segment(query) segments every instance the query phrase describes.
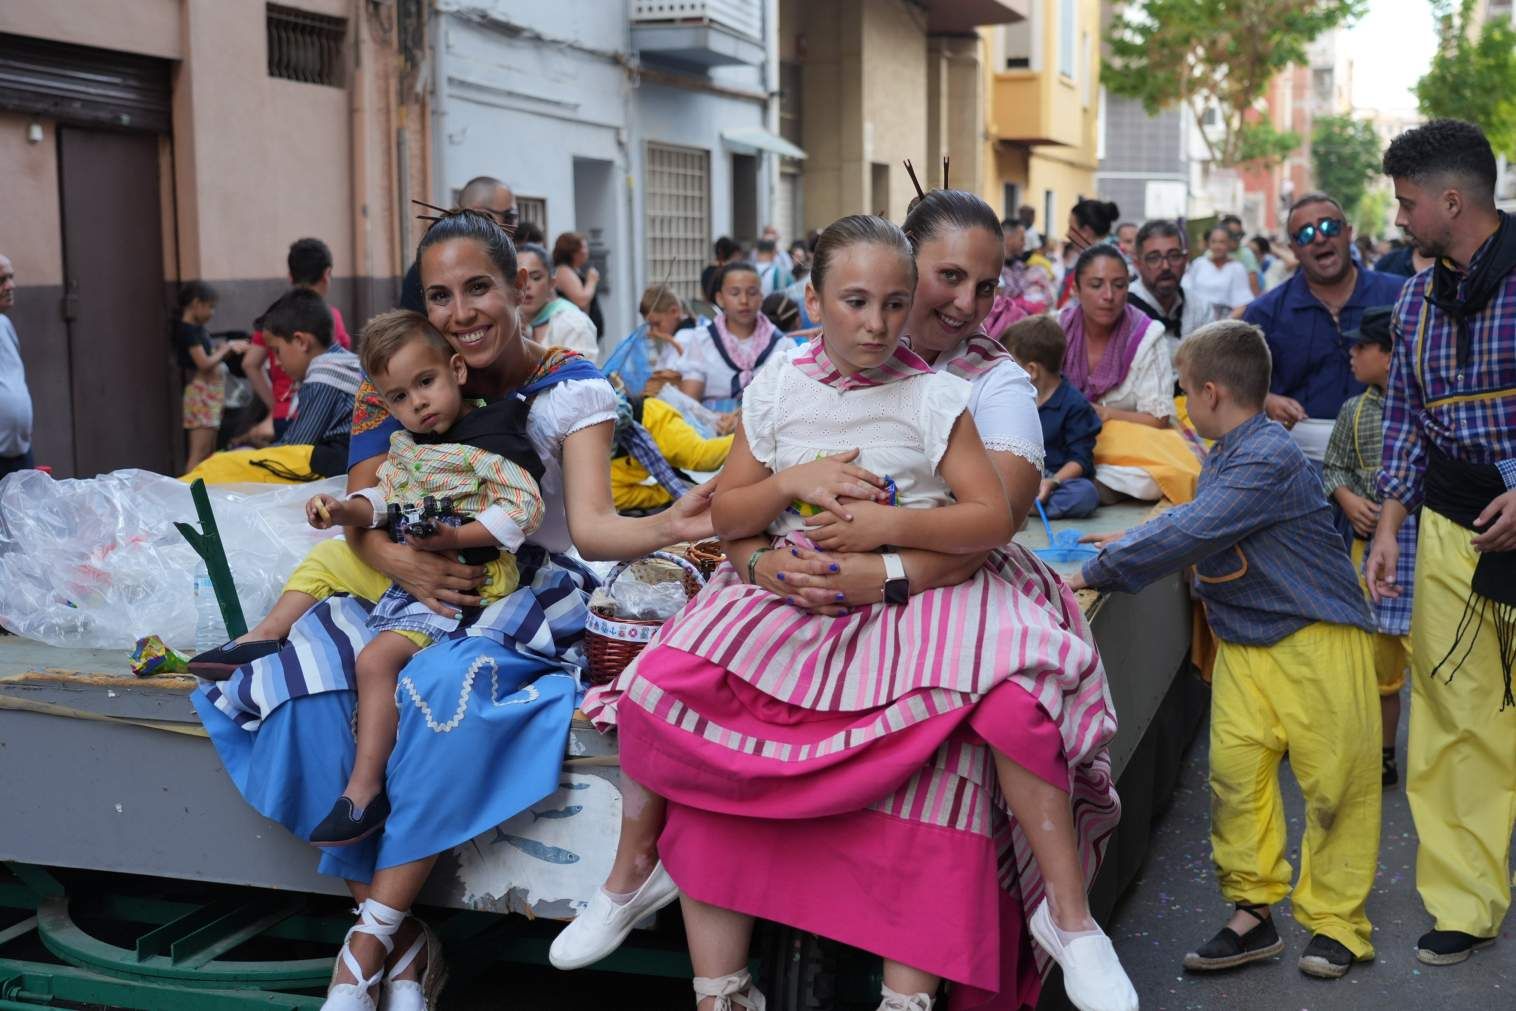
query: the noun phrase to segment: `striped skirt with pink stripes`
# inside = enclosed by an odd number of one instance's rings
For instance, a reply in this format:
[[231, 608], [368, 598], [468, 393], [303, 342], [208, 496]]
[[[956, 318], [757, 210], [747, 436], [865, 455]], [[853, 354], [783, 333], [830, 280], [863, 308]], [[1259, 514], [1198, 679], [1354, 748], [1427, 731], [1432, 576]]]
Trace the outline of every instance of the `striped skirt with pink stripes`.
[[670, 800], [670, 820], [659, 850], [680, 888], [698, 899], [808, 929], [956, 981], [954, 1007], [1018, 1007], [1034, 1002], [1047, 957], [1030, 947], [1022, 920], [1043, 900], [1043, 883], [1025, 835], [1010, 814], [998, 787], [993, 748], [1071, 795], [1086, 882], [1092, 879], [1120, 814], [1106, 750], [1116, 724], [1098, 653], [1072, 592], [1032, 554], [1012, 544], [964, 584], [917, 594], [905, 605], [875, 605], [838, 618], [805, 614], [723, 568], [612, 686], [592, 692], [583, 708], [601, 727], [618, 726], [622, 766], [631, 778]]

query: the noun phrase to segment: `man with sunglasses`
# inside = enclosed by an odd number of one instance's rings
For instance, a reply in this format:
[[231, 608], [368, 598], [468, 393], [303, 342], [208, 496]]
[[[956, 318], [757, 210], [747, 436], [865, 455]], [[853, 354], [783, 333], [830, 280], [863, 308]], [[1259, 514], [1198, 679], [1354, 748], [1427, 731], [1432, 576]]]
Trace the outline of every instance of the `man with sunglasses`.
[[1163, 219], [1145, 222], [1137, 231], [1134, 244], [1134, 258], [1138, 279], [1128, 287], [1128, 302], [1163, 325], [1171, 356], [1175, 353], [1182, 338], [1212, 320], [1213, 312], [1200, 300], [1187, 298], [1182, 283], [1188, 263], [1184, 232], [1175, 221]]
[[1385, 429], [1379, 485], [1383, 501], [1365, 575], [1375, 599], [1399, 596], [1397, 532], [1419, 509], [1412, 614], [1412, 688], [1406, 789], [1418, 837], [1416, 885], [1434, 927], [1417, 941], [1417, 958], [1428, 965], [1454, 965], [1499, 938], [1511, 901], [1510, 852], [1516, 813], [1516, 702], [1513, 698], [1516, 632], [1516, 219], [1495, 207], [1496, 161], [1487, 137], [1473, 124], [1443, 118], [1405, 132], [1389, 144], [1382, 169], [1393, 181], [1399, 209], [1396, 223], [1432, 265], [1407, 281], [1391, 321], [1395, 345], [1385, 400]]
[[[514, 233], [519, 220], [516, 198], [510, 187], [492, 176], [480, 176], [469, 180], [459, 192], [458, 206], [490, 214], [503, 226]], [[411, 265], [402, 283], [400, 307], [425, 315], [426, 311], [419, 272], [419, 260]]]
[[1271, 392], [1264, 407], [1270, 417], [1288, 427], [1297, 444], [1318, 467], [1322, 464], [1334, 421], [1343, 403], [1366, 388], [1352, 377], [1348, 340], [1343, 334], [1358, 327], [1365, 309], [1396, 302], [1404, 279], [1358, 267], [1351, 257], [1352, 230], [1338, 201], [1323, 192], [1304, 194], [1289, 209], [1286, 234], [1300, 267], [1291, 278], [1252, 302], [1242, 317], [1263, 329], [1273, 358]]

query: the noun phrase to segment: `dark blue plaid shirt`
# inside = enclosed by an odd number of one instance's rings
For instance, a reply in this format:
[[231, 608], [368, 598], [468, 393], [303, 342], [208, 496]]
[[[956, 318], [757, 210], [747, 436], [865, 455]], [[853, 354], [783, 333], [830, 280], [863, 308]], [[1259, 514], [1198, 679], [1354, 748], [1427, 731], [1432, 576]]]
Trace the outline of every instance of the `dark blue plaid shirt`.
[[1206, 457], [1194, 501], [1175, 507], [1130, 532], [1083, 566], [1083, 579], [1092, 587], [1133, 592], [1169, 573], [1194, 565], [1193, 591], [1204, 603], [1211, 628], [1221, 640], [1246, 645], [1269, 646], [1311, 623], [1322, 622], [1355, 626], [1371, 632], [1376, 628], [1343, 541], [1333, 525], [1319, 476], [1284, 428], [1261, 413], [1220, 438]]

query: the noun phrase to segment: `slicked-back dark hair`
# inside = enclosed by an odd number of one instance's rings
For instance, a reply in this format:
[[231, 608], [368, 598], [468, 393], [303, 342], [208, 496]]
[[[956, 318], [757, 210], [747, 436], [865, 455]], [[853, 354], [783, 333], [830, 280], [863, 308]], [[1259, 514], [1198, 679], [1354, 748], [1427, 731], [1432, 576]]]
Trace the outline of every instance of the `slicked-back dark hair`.
[[1497, 179], [1497, 165], [1490, 143], [1477, 125], [1456, 119], [1436, 119], [1398, 135], [1386, 149], [1382, 164], [1384, 173], [1393, 178], [1406, 178], [1418, 183], [1435, 175], [1448, 174], [1459, 175], [1478, 183], [1481, 195], [1493, 196]]
[[332, 345], [333, 321], [331, 309], [318, 293], [303, 287], [293, 287], [280, 296], [260, 317], [258, 325], [266, 335], [288, 340], [297, 332], [310, 333], [324, 348]]
[[1074, 275], [1076, 285], [1081, 281], [1084, 273], [1098, 258], [1111, 258], [1126, 268], [1126, 261], [1119, 249], [1107, 243], [1098, 243], [1090, 246], [1080, 253], [1074, 264]]
[[[900, 227], [880, 216], [856, 214], [843, 217], [835, 221], [822, 232], [816, 244], [810, 282], [819, 295], [823, 290], [826, 276], [834, 259], [843, 250], [857, 244], [875, 244], [898, 251], [907, 265], [913, 291], [917, 280], [915, 261], [911, 244]], [[960, 191], [932, 191], [927, 199], [938, 193]], [[998, 222], [991, 211], [990, 217], [998, 229]]]
[[1086, 198], [1075, 203], [1070, 210], [1077, 223], [1083, 227], [1088, 228], [1097, 236], [1103, 238], [1109, 235], [1114, 224], [1120, 218], [1120, 211], [1117, 203]]
[[417, 260], [421, 261], [425, 251], [433, 245], [458, 239], [466, 239], [478, 242], [483, 245], [491, 262], [500, 272], [506, 284], [513, 287], [516, 283], [517, 267], [516, 249], [509, 235], [493, 215], [470, 209], [445, 214], [433, 221], [418, 245]]
[[287, 256], [287, 266], [291, 281], [294, 285], [310, 285], [319, 282], [326, 271], [333, 266], [332, 254], [326, 243], [319, 238], [307, 237], [296, 240], [290, 247]]
[[950, 230], [982, 229], [1003, 242], [1004, 231], [1000, 220], [990, 205], [976, 195], [967, 191], [936, 189], [914, 199], [902, 227], [913, 249], [919, 250], [921, 245]]

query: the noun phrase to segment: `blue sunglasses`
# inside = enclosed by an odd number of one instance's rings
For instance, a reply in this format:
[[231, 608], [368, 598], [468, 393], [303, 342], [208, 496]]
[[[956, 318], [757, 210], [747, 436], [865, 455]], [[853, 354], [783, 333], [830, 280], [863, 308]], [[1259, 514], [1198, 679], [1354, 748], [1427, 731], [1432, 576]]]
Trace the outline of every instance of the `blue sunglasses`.
[[1292, 241], [1299, 246], [1307, 246], [1313, 242], [1318, 233], [1327, 238], [1334, 238], [1342, 233], [1345, 223], [1341, 218], [1325, 217], [1314, 224], [1306, 224], [1292, 235]]

